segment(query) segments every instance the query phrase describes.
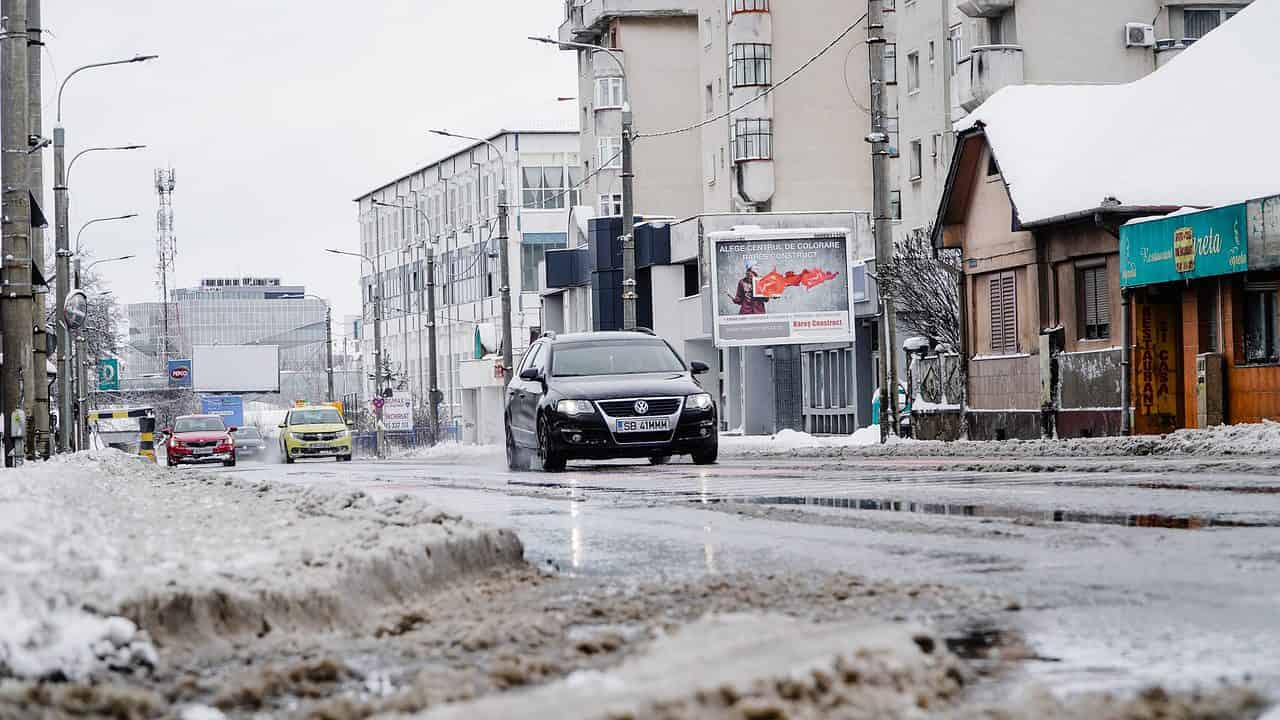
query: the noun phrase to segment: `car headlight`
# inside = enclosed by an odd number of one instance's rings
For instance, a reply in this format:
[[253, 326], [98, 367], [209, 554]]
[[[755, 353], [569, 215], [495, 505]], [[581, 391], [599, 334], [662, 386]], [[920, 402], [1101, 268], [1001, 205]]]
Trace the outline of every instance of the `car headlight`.
[[713, 404], [713, 400], [711, 395], [707, 393], [699, 393], [688, 397], [686, 403], [687, 408], [695, 410], [708, 410], [712, 408]]
[[561, 414], [568, 416], [587, 415], [591, 414], [595, 411], [590, 401], [582, 400], [562, 400], [557, 403], [557, 411]]

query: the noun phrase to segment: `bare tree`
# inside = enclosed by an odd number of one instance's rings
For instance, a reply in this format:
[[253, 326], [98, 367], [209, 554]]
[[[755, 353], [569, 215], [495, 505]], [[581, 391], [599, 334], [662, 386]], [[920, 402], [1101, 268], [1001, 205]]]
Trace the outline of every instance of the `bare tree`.
[[957, 251], [946, 250], [938, 251], [933, 247], [928, 230], [919, 229], [895, 243], [895, 254], [888, 267], [881, 270], [881, 283], [889, 286], [898, 307], [899, 321], [914, 332], [956, 349], [960, 345], [959, 299], [958, 275], [960, 271], [960, 257]]

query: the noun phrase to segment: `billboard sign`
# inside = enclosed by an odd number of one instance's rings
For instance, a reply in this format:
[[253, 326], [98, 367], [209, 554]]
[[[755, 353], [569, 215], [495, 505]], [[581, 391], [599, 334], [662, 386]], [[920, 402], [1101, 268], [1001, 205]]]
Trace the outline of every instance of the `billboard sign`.
[[120, 389], [120, 377], [119, 360], [115, 358], [104, 358], [99, 360], [97, 371], [99, 391], [116, 391]]
[[191, 388], [193, 383], [192, 370], [192, 360], [168, 360], [168, 383], [170, 388]]
[[1196, 278], [1217, 276], [1245, 272], [1248, 268], [1248, 240], [1246, 203], [1129, 223], [1120, 228], [1121, 286], [1127, 288]]
[[385, 400], [382, 410], [382, 418], [386, 431], [393, 432], [410, 432], [414, 430], [414, 418], [411, 398], [407, 396], [396, 396]]
[[217, 396], [206, 396], [201, 398], [202, 414], [221, 416], [226, 427], [241, 427], [245, 423], [243, 403], [243, 398], [239, 396], [221, 395]]
[[193, 387], [197, 392], [220, 393], [280, 393], [280, 348], [274, 345], [197, 345], [193, 347], [192, 367]]
[[830, 229], [742, 230], [711, 233], [712, 259], [713, 330], [716, 347], [853, 342], [853, 287], [850, 281], [850, 230], [841, 228]]

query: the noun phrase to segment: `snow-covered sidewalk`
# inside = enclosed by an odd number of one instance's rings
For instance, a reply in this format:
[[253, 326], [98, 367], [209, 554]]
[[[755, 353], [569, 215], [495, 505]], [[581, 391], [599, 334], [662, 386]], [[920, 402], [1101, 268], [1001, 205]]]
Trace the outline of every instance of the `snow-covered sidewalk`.
[[888, 444], [880, 445], [878, 427], [864, 428], [848, 436], [815, 436], [786, 429], [772, 436], [721, 436], [721, 457], [789, 456], [812, 457], [867, 456], [922, 457], [1082, 457], [1179, 456], [1221, 457], [1228, 456], [1273, 456], [1280, 453], [1280, 423], [1265, 421], [1256, 424], [1225, 425], [1201, 430], [1183, 430], [1160, 436], [1107, 437], [1052, 440], [963, 441], [957, 442], [921, 441], [893, 438]]
[[158, 661], [152, 641], [170, 646], [192, 646], [226, 640], [267, 627], [283, 630], [316, 630], [361, 623], [370, 611], [427, 591], [463, 572], [522, 560], [523, 548], [512, 532], [475, 525], [414, 498], [398, 497], [375, 501], [364, 493], [333, 485], [307, 487], [249, 483], [198, 471], [171, 472], [117, 451], [94, 451], [6, 472], [0, 486], [0, 677], [86, 679], [107, 669], [144, 669]]

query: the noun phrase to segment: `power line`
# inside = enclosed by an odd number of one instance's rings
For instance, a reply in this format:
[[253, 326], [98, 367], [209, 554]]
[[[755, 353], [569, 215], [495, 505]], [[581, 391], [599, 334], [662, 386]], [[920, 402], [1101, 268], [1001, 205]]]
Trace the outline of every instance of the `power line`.
[[635, 138], [653, 138], [670, 136], [692, 131], [726, 118], [745, 107], [764, 98], [788, 82], [802, 72], [832, 49], [860, 24], [867, 18], [865, 13], [845, 29], [821, 50], [800, 66], [781, 80], [754, 97], [745, 101], [723, 113], [686, 127], [670, 130], [646, 133], [636, 133]]

